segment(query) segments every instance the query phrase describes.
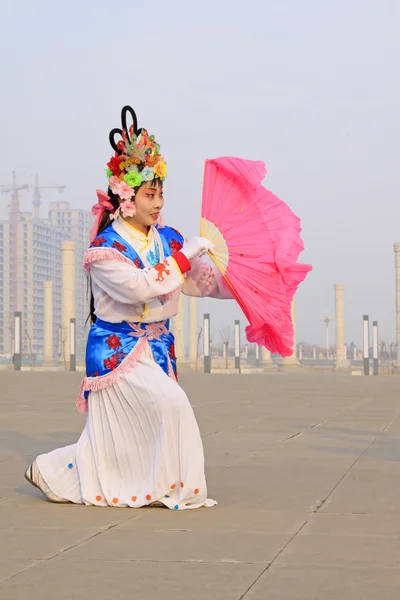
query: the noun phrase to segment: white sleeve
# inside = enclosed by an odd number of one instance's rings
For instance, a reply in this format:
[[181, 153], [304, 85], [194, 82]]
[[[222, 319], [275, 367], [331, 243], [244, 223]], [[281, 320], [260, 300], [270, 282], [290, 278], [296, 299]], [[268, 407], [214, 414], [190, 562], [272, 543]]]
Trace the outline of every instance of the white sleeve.
[[186, 274], [185, 282], [181, 290], [185, 295], [197, 297], [209, 297], [221, 299], [234, 299], [228, 287], [224, 282], [221, 274], [216, 267], [201, 259], [198, 258], [191, 261], [192, 265], [192, 269]]
[[127, 263], [107, 260], [98, 260], [91, 263], [90, 270], [91, 276], [95, 284], [104, 291], [114, 300], [119, 303], [132, 304], [146, 303], [159, 296], [172, 292], [181, 286], [184, 280], [181, 272], [173, 257], [169, 258], [151, 268], [141, 269]]

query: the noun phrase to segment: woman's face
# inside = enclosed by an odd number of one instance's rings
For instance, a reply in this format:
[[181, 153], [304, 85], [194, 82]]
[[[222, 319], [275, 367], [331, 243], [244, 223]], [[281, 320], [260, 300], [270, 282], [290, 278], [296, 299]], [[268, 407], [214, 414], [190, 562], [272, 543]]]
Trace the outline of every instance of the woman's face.
[[162, 183], [157, 181], [157, 183], [149, 182], [144, 183], [136, 192], [134, 199], [134, 203], [136, 208], [136, 215], [130, 219], [140, 225], [146, 227], [150, 227], [155, 225], [162, 209], [164, 205], [163, 188]]

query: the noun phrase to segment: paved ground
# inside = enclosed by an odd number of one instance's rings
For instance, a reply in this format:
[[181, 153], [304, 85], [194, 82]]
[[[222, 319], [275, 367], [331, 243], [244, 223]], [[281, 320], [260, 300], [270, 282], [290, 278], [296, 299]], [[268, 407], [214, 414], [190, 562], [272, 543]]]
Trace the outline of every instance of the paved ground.
[[0, 373], [1, 417], [0, 458], [0, 600], [88, 600], [119, 600], [124, 598], [146, 600], [397, 600], [400, 596], [400, 378], [368, 378], [323, 374], [231, 376], [184, 375], [181, 382], [191, 397], [204, 439], [208, 472], [209, 495], [219, 500], [218, 508], [179, 512], [153, 508], [142, 510], [50, 505], [35, 491], [21, 476], [29, 461], [39, 453], [77, 440], [84, 418], [74, 412], [73, 400], [79, 385], [79, 374], [4, 373]]

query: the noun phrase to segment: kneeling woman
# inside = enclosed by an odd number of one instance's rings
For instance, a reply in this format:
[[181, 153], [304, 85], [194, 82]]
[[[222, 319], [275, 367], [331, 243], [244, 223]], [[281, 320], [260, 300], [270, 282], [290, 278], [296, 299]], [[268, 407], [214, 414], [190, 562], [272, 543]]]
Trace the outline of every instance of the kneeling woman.
[[[109, 194], [98, 191], [99, 203], [91, 210], [96, 217], [84, 265], [90, 274], [92, 291], [91, 308], [92, 325], [89, 334], [86, 353], [86, 376], [82, 383], [78, 404], [79, 410], [88, 410], [86, 425], [77, 443], [39, 456], [24, 475], [53, 502], [69, 502], [96, 506], [139, 507], [159, 503], [176, 510], [216, 504], [207, 498], [202, 442], [193, 411], [186, 395], [178, 384], [173, 336], [170, 331], [170, 319], [177, 313], [180, 294], [231, 298], [216, 269], [200, 258], [201, 254], [214, 251], [209, 241], [202, 238], [194, 238], [188, 242], [175, 230], [163, 224], [161, 214], [164, 203], [163, 186], [167, 167], [159, 151], [159, 146], [146, 130], [137, 128], [136, 115], [129, 106], [122, 110], [122, 130], [111, 130], [110, 140], [115, 152], [108, 164]], [[127, 113], [133, 117], [133, 124], [128, 130], [126, 124]], [[123, 137], [117, 144], [114, 139], [118, 133]]]

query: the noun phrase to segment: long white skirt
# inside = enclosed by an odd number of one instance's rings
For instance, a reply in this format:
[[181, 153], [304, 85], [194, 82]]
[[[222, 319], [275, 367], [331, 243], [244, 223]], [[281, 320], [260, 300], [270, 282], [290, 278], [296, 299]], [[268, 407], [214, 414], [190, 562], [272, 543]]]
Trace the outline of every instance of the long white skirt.
[[197, 423], [191, 406], [185, 393], [177, 383], [167, 376], [154, 359], [149, 346], [136, 365], [128, 374], [122, 374], [118, 382], [103, 390], [89, 393], [89, 410], [86, 424], [78, 443], [38, 456], [37, 463], [41, 474], [50, 489], [58, 496], [78, 504], [121, 507], [141, 507], [159, 501], [169, 508], [176, 510], [212, 506], [215, 502], [207, 499], [203, 448]]

